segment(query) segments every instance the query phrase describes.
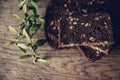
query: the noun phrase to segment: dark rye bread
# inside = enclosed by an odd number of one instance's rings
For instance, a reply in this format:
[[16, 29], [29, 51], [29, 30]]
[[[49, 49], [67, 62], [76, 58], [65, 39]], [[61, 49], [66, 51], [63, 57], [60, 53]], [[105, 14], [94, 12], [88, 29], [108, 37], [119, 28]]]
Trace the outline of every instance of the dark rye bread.
[[112, 33], [110, 17], [107, 13], [95, 13], [93, 14], [84, 14], [81, 16], [76, 15], [74, 16], [68, 16], [61, 18], [62, 19], [57, 22], [58, 21], [51, 21], [49, 25], [45, 27], [47, 36], [50, 41], [49, 43], [55, 48], [59, 48], [73, 46], [80, 45], [84, 45], [84, 43], [91, 43], [89, 44], [93, 43], [97, 45], [98, 47], [99, 45], [99, 43], [104, 44], [110, 42], [112, 43], [114, 41], [112, 37], [113, 37]]
[[105, 41], [111, 42], [113, 41], [112, 36], [113, 38], [112, 33], [111, 25], [110, 16], [106, 13], [96, 13], [92, 14], [84, 14], [80, 16], [79, 15], [69, 16], [71, 15], [61, 18], [60, 23], [61, 24], [57, 23], [60, 25], [60, 31], [58, 31], [60, 38], [60, 45], [58, 46], [66, 47], [71, 45], [72, 46], [78, 45], [78, 43], [82, 45], [84, 43], [82, 42], [87, 43], [93, 43], [97, 42], [95, 43], [102, 42], [100, 43], [107, 42]]
[[[68, 48], [73, 47], [77, 47], [79, 51], [81, 48], [84, 52], [84, 55], [88, 57], [91, 61], [94, 61], [100, 59], [104, 54], [108, 54], [108, 52], [112, 45], [114, 41], [112, 31], [112, 29], [110, 17], [108, 13], [103, 12], [102, 6], [107, 3], [107, 0], [102, 0], [101, 1], [105, 1], [105, 3], [99, 3], [95, 1], [100, 1], [100, 0], [51, 0], [47, 8], [45, 18], [45, 31], [48, 42], [51, 46], [57, 49]], [[94, 8], [89, 6], [95, 6], [96, 5], [100, 7]], [[89, 5], [90, 1], [94, 1], [91, 5]], [[101, 12], [96, 12], [97, 10]], [[87, 7], [83, 9], [83, 7]]]
[[[59, 11], [61, 12], [62, 9], [62, 13], [61, 14], [65, 12], [63, 11], [67, 11], [69, 9], [70, 12], [74, 11], [74, 14], [76, 11], [76, 13], [80, 12], [78, 13], [86, 13], [91, 12], [89, 13], [94, 12], [104, 12], [108, 11], [109, 1], [110, 0], [51, 0], [48, 5], [48, 10], [51, 6], [52, 10], [51, 8], [52, 12], [51, 10], [52, 13], [56, 11], [56, 12]], [[53, 8], [54, 6], [55, 10]]]
[[84, 14], [87, 13], [101, 12], [105, 12], [109, 10], [107, 9], [109, 4], [109, 1], [107, 0], [51, 0], [48, 4], [47, 10], [46, 11], [46, 15], [45, 15], [47, 20], [51, 20], [49, 19], [54, 20], [60, 19], [58, 18], [61, 17], [66, 14], [68, 13], [72, 14], [70, 13], [74, 13], [76, 15], [80, 15], [84, 13]]

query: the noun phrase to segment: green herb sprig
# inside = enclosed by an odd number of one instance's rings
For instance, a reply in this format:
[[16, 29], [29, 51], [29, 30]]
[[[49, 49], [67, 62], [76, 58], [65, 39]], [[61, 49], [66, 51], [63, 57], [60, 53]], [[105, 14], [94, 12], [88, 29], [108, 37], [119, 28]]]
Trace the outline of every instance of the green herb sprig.
[[[16, 46], [25, 53], [26, 53], [25, 55], [20, 56], [20, 59], [33, 58], [33, 61], [34, 63], [39, 61], [42, 62], [47, 62], [44, 58], [37, 54], [36, 50], [38, 49], [38, 46], [41, 46], [45, 44], [46, 42], [46, 40], [45, 39], [41, 39], [34, 42], [33, 39], [33, 37], [37, 32], [40, 28], [41, 25], [44, 24], [44, 19], [40, 17], [41, 16], [37, 14], [38, 7], [35, 1], [33, 0], [21, 0], [19, 4], [18, 3], [18, 7], [24, 14], [24, 18], [17, 14], [14, 14], [12, 15], [19, 19], [21, 23], [17, 26], [17, 29], [13, 28], [15, 27], [9, 26], [9, 30], [17, 36], [15, 40], [11, 41], [7, 41], [6, 44], [10, 45], [14, 44]], [[27, 50], [32, 50], [32, 54], [27, 54], [27, 52]]]

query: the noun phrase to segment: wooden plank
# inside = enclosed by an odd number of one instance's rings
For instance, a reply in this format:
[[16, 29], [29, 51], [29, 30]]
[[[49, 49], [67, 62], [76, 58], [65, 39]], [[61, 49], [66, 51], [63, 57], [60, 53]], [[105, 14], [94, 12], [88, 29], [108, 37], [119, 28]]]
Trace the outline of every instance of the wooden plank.
[[[80, 54], [79, 54], [77, 50], [73, 49], [57, 50], [52, 49], [48, 44], [46, 44], [42, 47], [39, 48], [38, 53], [41, 54], [48, 56], [48, 63], [38, 63], [34, 64], [31, 59], [26, 60], [22, 60], [18, 59], [19, 56], [23, 54], [20, 50], [15, 47], [5, 45], [4, 42], [8, 40], [12, 40], [15, 36], [8, 32], [8, 26], [11, 25], [15, 25], [20, 21], [15, 18], [11, 16], [14, 13], [22, 14], [16, 7], [19, 0], [10, 0], [0, 0], [0, 44], [0, 80], [119, 80], [120, 78], [120, 47], [118, 46], [112, 49], [110, 55], [108, 55], [100, 60], [92, 63], [93, 62], [90, 62]], [[48, 0], [41, 0], [41, 2], [38, 2], [40, 8], [43, 8], [38, 12], [43, 15], [44, 15], [45, 11], [45, 8], [47, 4]], [[43, 26], [41, 31], [37, 34], [35, 38], [41, 38], [39, 37], [45, 38], [44, 33], [44, 28]]]

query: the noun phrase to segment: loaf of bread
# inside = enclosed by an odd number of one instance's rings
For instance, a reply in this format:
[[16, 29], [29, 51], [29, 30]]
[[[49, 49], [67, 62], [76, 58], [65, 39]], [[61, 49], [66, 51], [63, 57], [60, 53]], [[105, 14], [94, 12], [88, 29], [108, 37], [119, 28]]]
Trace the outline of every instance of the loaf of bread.
[[[51, 0], [47, 8], [45, 18], [45, 31], [48, 42], [51, 46], [57, 49], [67, 48], [76, 47], [82, 49], [85, 55], [92, 61], [94, 61], [100, 59], [103, 55], [108, 54], [108, 52], [114, 42], [113, 36], [112, 27], [110, 16], [108, 13], [104, 12], [106, 10], [102, 9], [105, 4], [107, 4], [107, 0]], [[95, 8], [93, 7], [96, 6]], [[95, 12], [98, 11], [100, 12]]]

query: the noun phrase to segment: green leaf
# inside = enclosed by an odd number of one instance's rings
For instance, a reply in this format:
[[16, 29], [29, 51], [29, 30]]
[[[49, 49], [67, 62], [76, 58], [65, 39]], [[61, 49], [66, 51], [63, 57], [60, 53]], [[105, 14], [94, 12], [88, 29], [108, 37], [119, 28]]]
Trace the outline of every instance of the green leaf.
[[32, 21], [31, 20], [27, 20], [27, 25], [28, 27], [32, 26]]
[[13, 16], [14, 16], [18, 19], [19, 19], [23, 20], [24, 19], [20, 16], [16, 14], [13, 14]]
[[40, 62], [48, 63], [46, 62], [48, 61], [39, 57], [35, 57], [33, 61], [35, 63], [39, 61]]
[[34, 15], [30, 15], [29, 19], [33, 21], [34, 20], [36, 19], [36, 16]]
[[47, 63], [47, 60], [43, 59], [37, 59], [37, 61]]
[[23, 59], [31, 58], [33, 56], [31, 55], [23, 55], [18, 58]]
[[41, 39], [35, 42], [35, 44], [39, 46], [41, 46], [45, 44], [47, 42], [46, 39]]
[[38, 8], [37, 4], [33, 1], [31, 1], [31, 5], [36, 9], [38, 9]]
[[28, 8], [26, 4], [24, 4], [23, 7], [23, 12], [26, 13], [28, 12]]
[[44, 24], [45, 22], [46, 21], [42, 18], [39, 19], [41, 24]]
[[18, 48], [23, 51], [25, 54], [26, 52], [26, 50], [20, 47]]
[[37, 31], [40, 27], [40, 25], [33, 25], [30, 29], [30, 31]]
[[18, 5], [19, 8], [23, 7], [24, 3], [25, 5], [26, 0], [21, 0], [21, 1]]
[[30, 37], [25, 29], [23, 29], [23, 35], [28, 39], [30, 39]]
[[16, 42], [10, 41], [6, 41], [5, 44], [10, 45], [15, 43]]
[[18, 34], [17, 30], [11, 26], [9, 26], [9, 30], [14, 34]]
[[32, 32], [32, 36], [33, 35], [39, 30], [40, 26], [41, 25], [32, 25], [34, 26], [30, 27], [30, 31]]
[[29, 46], [25, 44], [20, 43], [22, 44], [17, 44], [18, 47], [24, 49], [24, 50], [29, 49]]

